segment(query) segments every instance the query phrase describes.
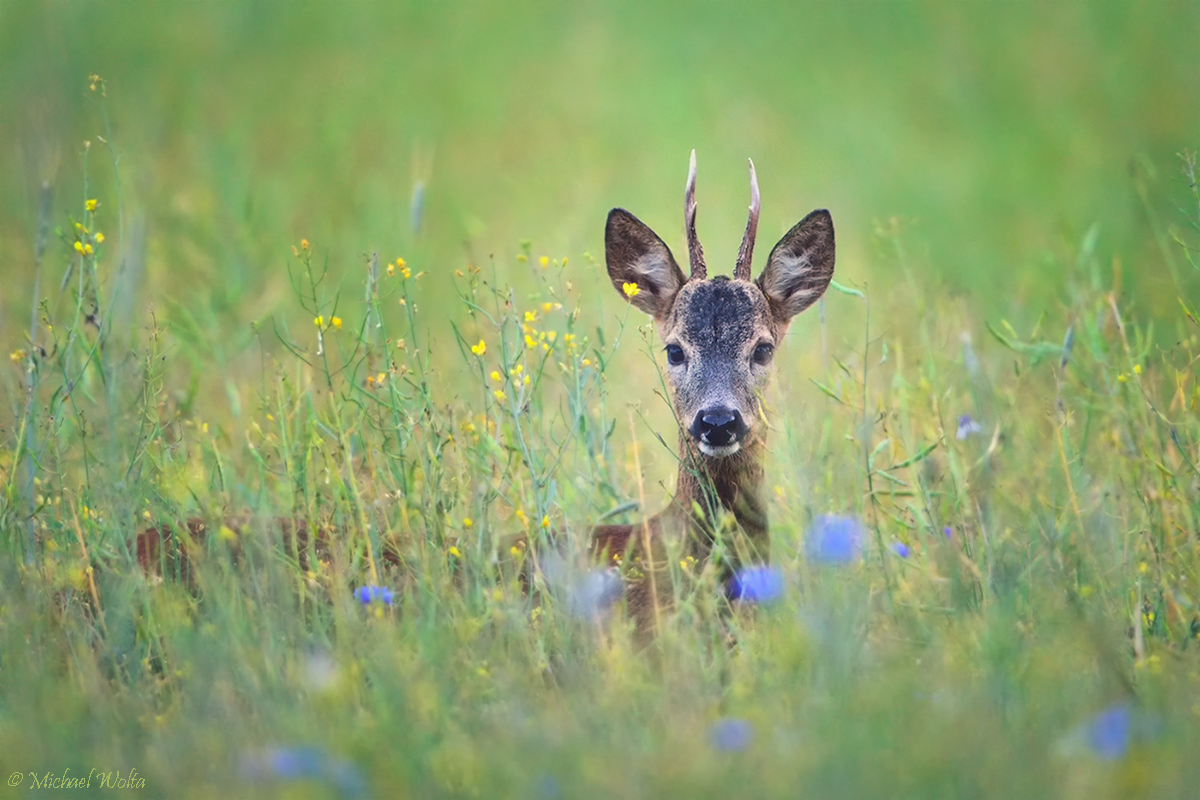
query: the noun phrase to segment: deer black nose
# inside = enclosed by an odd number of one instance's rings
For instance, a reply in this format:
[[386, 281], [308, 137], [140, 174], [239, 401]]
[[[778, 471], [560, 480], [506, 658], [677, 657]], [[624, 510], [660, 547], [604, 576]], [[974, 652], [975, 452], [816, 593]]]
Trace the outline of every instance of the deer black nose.
[[713, 408], [700, 411], [692, 425], [692, 434], [697, 440], [714, 447], [725, 447], [736, 443], [748, 430], [740, 413], [736, 409], [720, 408]]

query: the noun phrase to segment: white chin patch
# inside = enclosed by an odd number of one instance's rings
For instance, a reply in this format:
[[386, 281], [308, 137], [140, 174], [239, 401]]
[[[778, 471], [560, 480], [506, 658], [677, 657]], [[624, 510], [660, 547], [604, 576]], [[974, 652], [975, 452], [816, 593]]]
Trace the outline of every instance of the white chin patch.
[[740, 442], [735, 442], [731, 444], [723, 446], [713, 446], [701, 441], [696, 443], [700, 451], [704, 454], [711, 457], [727, 457], [737, 452], [740, 448]]

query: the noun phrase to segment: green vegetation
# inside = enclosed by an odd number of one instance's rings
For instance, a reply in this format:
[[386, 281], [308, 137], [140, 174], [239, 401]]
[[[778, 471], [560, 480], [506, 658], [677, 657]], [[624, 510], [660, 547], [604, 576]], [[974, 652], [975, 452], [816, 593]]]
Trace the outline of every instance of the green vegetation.
[[[0, 764], [14, 797], [44, 781], [135, 769], [148, 797], [466, 796], [1191, 797], [1200, 781], [1200, 424], [1195, 416], [1200, 352], [1200, 197], [1193, 149], [1200, 141], [1200, 74], [1194, 65], [1200, 10], [1193, 4], [1019, 6], [839, 4], [696, 8], [674, 5], [0, 4], [0, 337], [6, 352], [0, 450]], [[541, 542], [552, 528], [579, 543], [599, 519], [633, 520], [666, 502], [676, 467], [674, 421], [661, 395], [654, 330], [612, 290], [603, 271], [603, 216], [614, 204], [632, 209], [682, 253], [682, 191], [690, 148], [699, 156], [699, 231], [714, 272], [732, 263], [745, 219], [745, 157], [754, 157], [764, 194], [758, 256], [812, 207], [830, 207], [838, 233], [840, 287], [793, 325], [770, 397], [773, 562], [787, 590], [777, 602], [730, 610], [703, 565], [676, 562], [679, 607], [651, 652], [635, 652], [619, 607], [607, 624], [588, 615], [587, 574], [536, 576], [536, 600], [521, 591], [519, 533]], [[140, 530], [202, 518], [212, 535], [143, 573], [134, 541]], [[333, 539], [329, 552], [304, 563], [270, 520], [300, 518]], [[865, 541], [845, 564], [821, 556], [813, 531], [857, 529]]]

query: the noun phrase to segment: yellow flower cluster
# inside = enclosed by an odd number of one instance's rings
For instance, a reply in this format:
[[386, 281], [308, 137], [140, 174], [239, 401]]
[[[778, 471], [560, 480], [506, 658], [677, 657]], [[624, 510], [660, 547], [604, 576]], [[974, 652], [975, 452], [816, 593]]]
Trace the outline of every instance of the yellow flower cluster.
[[[94, 246], [103, 243], [105, 239], [103, 232], [97, 231], [93, 234], [89, 228], [82, 223], [76, 222], [74, 225], [76, 233], [76, 240], [72, 246], [79, 255], [90, 256], [95, 252]], [[98, 206], [98, 199], [87, 199], [85, 203], [85, 208], [88, 213], [88, 222], [94, 221], [92, 217]]]
[[394, 276], [398, 271], [403, 279], [411, 278], [411, 270], [406, 264], [405, 259], [401, 257], [396, 259], [395, 263], [388, 263], [386, 267], [386, 271], [389, 277]]

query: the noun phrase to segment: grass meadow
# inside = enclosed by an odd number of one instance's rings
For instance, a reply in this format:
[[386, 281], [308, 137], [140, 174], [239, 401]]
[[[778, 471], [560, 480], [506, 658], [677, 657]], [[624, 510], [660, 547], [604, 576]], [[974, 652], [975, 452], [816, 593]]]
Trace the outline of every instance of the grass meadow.
[[[54, 791], [163, 797], [600, 797], [1189, 798], [1200, 785], [1200, 381], [1200, 205], [1194, 149], [1200, 145], [1200, 9], [1194, 3], [842, 4], [124, 3], [0, 1], [0, 344], [6, 353], [0, 391], [0, 770], [6, 797]], [[636, 649], [620, 605], [601, 610], [588, 573], [537, 574], [534, 598], [521, 590], [519, 536], [581, 543], [597, 521], [635, 521], [668, 501], [677, 469], [676, 428], [661, 382], [664, 357], [650, 321], [613, 291], [604, 270], [603, 219], [613, 205], [631, 209], [684, 257], [682, 193], [690, 149], [698, 151], [699, 230], [713, 273], [729, 273], [746, 218], [746, 157], [755, 159], [763, 194], [756, 275], [771, 244], [812, 208], [830, 208], [838, 234], [837, 287], [791, 326], [769, 395], [772, 562], [785, 588], [773, 602], [729, 608], [704, 565], [672, 562], [678, 606], [650, 651]], [[137, 564], [137, 532], [191, 518], [206, 520], [211, 535], [147, 574]], [[269, 521], [280, 515], [336, 532], [328, 556], [303, 562]], [[855, 532], [854, 548], [831, 557], [818, 540], [831, 530]]]

